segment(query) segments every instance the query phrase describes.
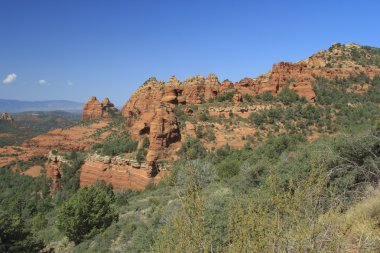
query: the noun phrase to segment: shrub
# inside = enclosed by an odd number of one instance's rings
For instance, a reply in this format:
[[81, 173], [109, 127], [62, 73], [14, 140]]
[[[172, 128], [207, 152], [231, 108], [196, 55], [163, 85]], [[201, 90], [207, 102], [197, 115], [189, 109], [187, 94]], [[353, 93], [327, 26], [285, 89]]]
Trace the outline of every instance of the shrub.
[[134, 151], [138, 148], [137, 147], [138, 142], [133, 140], [130, 136], [128, 132], [122, 132], [124, 133], [117, 134], [113, 134], [107, 137], [103, 144], [102, 150], [102, 154], [105, 155], [113, 156], [118, 155], [122, 153], [129, 153]]
[[259, 127], [260, 126], [261, 126], [265, 123], [266, 119], [266, 115], [263, 113], [252, 113], [250, 116], [251, 122], [252, 120], [254, 124]]
[[238, 174], [240, 170], [240, 162], [236, 160], [230, 159], [229, 159], [221, 162], [217, 167], [218, 176], [223, 179], [227, 179], [232, 177]]
[[183, 144], [179, 152], [183, 158], [191, 160], [199, 158], [205, 157], [206, 153], [207, 153], [206, 150], [201, 142], [198, 138], [188, 137], [184, 143]]
[[215, 102], [213, 101], [222, 102], [231, 102], [233, 101], [233, 97], [236, 92], [234, 91], [230, 91], [232, 92], [225, 92], [219, 95], [215, 98], [214, 99], [210, 99], [209, 103], [210, 102]]
[[23, 220], [19, 216], [10, 214], [1, 210], [0, 211], [0, 252], [23, 252], [27, 253], [32, 252], [39, 252], [44, 246], [42, 242], [34, 238], [29, 229], [25, 225]]
[[289, 85], [286, 85], [284, 88], [283, 87], [277, 97], [282, 103], [286, 105], [290, 105], [291, 104], [301, 100], [297, 93], [289, 88]]
[[137, 162], [139, 162], [139, 163], [143, 161], [145, 158], [147, 153], [145, 149], [138, 149], [138, 151], [136, 157]]
[[249, 103], [254, 103], [255, 99], [254, 97], [248, 94], [243, 94], [242, 97], [243, 101]]
[[199, 120], [202, 121], [208, 121], [209, 120], [209, 116], [207, 112], [203, 111], [205, 112], [201, 112], [199, 116]]
[[269, 92], [263, 92], [265, 93], [261, 94], [260, 98], [264, 101], [270, 102], [275, 100], [275, 97]]
[[81, 240], [90, 238], [102, 231], [112, 224], [112, 222], [118, 220], [118, 213], [117, 213], [114, 205], [115, 199], [111, 188], [102, 183], [98, 183], [92, 186], [81, 189], [59, 208], [57, 216], [57, 228], [66, 235], [70, 241], [74, 241], [77, 245]]

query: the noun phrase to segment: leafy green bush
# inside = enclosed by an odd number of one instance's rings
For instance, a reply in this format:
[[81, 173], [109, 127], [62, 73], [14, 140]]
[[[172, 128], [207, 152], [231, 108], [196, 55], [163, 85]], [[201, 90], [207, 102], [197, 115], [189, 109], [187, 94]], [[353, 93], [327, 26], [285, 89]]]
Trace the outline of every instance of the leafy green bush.
[[10, 214], [1, 210], [0, 211], [0, 252], [23, 252], [27, 253], [31, 252], [39, 252], [44, 247], [43, 243], [34, 237], [31, 232], [27, 227], [25, 223], [19, 216]]
[[66, 163], [62, 163], [62, 174], [61, 179], [62, 189], [62, 193], [59, 197], [58, 202], [62, 201], [66, 199], [72, 195], [79, 189], [79, 185], [80, 169], [84, 162], [84, 154], [72, 151], [66, 157], [66, 159], [70, 162]]
[[271, 102], [275, 100], [275, 97], [269, 92], [265, 92], [259, 96], [261, 100], [268, 102]]
[[204, 157], [205, 156], [207, 152], [200, 140], [197, 138], [192, 137], [188, 137], [184, 143], [183, 143], [181, 148], [179, 152], [180, 152], [181, 156], [186, 159], [191, 160]]
[[232, 177], [238, 174], [240, 170], [240, 162], [236, 160], [228, 159], [230, 160], [225, 160], [218, 164], [217, 168], [218, 176], [223, 179], [231, 178]]
[[301, 99], [296, 92], [290, 89], [288, 84], [287, 86], [283, 87], [277, 96], [277, 99], [283, 103], [283, 104], [288, 105], [295, 103], [299, 101], [304, 101], [304, 99]]
[[115, 199], [111, 188], [102, 183], [97, 183], [97, 184], [87, 187], [81, 189], [59, 208], [57, 216], [57, 228], [67, 236], [69, 240], [74, 242], [77, 244], [83, 240], [90, 238], [102, 231], [112, 224], [112, 222], [118, 220], [118, 214], [115, 208]]
[[209, 119], [209, 115], [207, 111], [204, 111], [200, 113], [199, 116], [199, 120], [202, 121], [208, 121]]
[[219, 95], [215, 98], [209, 99], [211, 100], [207, 101], [211, 103], [215, 101], [218, 102], [231, 102], [233, 101], [233, 97], [236, 93], [236, 91], [231, 91], [229, 92], [225, 92]]
[[243, 94], [242, 97], [243, 102], [252, 103], [256, 102], [255, 101], [255, 100], [254, 96], [252, 96], [248, 94]]
[[122, 132], [124, 133], [117, 134], [113, 134], [107, 137], [103, 144], [101, 152], [104, 155], [114, 156], [117, 155], [124, 153], [129, 153], [135, 151], [136, 151], [138, 143], [138, 142], [133, 140], [128, 132]]
[[266, 121], [266, 116], [265, 112], [263, 113], [257, 112], [259, 113], [252, 113], [250, 116], [251, 121], [257, 126], [259, 127], [263, 125]]

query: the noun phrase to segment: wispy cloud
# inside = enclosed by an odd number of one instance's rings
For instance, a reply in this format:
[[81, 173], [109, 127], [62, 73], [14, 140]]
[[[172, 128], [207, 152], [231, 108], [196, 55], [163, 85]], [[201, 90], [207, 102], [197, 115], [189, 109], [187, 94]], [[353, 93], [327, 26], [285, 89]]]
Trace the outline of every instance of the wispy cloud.
[[17, 76], [15, 73], [11, 73], [10, 75], [9, 73], [3, 81], [4, 84], [10, 84], [16, 80]]
[[71, 81], [69, 81], [68, 80], [67, 85], [71, 86], [75, 84]]
[[38, 80], [38, 84], [41, 85], [45, 85], [49, 83], [45, 80], [41, 79], [42, 80]]

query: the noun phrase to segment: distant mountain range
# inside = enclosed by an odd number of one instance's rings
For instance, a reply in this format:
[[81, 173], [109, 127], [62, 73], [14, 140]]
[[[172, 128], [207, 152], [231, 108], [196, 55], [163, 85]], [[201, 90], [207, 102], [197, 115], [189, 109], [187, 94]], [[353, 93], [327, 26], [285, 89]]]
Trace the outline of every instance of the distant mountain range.
[[71, 112], [80, 112], [83, 107], [83, 103], [76, 102], [72, 101], [62, 100], [35, 101], [22, 101], [16, 100], [0, 99], [0, 112], [7, 112], [11, 113], [29, 111], [58, 111], [56, 110]]

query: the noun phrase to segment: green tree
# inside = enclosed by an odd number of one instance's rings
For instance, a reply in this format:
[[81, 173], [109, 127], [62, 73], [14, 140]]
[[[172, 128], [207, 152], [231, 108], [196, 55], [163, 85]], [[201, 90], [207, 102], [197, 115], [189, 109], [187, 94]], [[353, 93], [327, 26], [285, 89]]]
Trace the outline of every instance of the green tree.
[[34, 238], [30, 230], [26, 228], [23, 220], [19, 216], [15, 215], [11, 215], [8, 213], [0, 210], [0, 252], [39, 252], [44, 246], [42, 242]]
[[205, 157], [205, 156], [207, 152], [206, 150], [199, 139], [197, 138], [190, 137], [186, 139], [186, 140], [183, 144], [179, 152], [182, 156], [184, 158], [191, 160]]
[[286, 85], [284, 88], [283, 87], [277, 97], [283, 104], [288, 105], [289, 105], [298, 101], [301, 100], [297, 93], [289, 88], [289, 85]]
[[118, 214], [115, 208], [115, 198], [111, 188], [103, 183], [99, 182], [90, 187], [86, 187], [81, 189], [59, 208], [57, 218], [57, 228], [66, 235], [70, 241], [74, 242], [77, 244], [83, 240], [90, 238], [107, 228], [114, 221], [118, 220]]

